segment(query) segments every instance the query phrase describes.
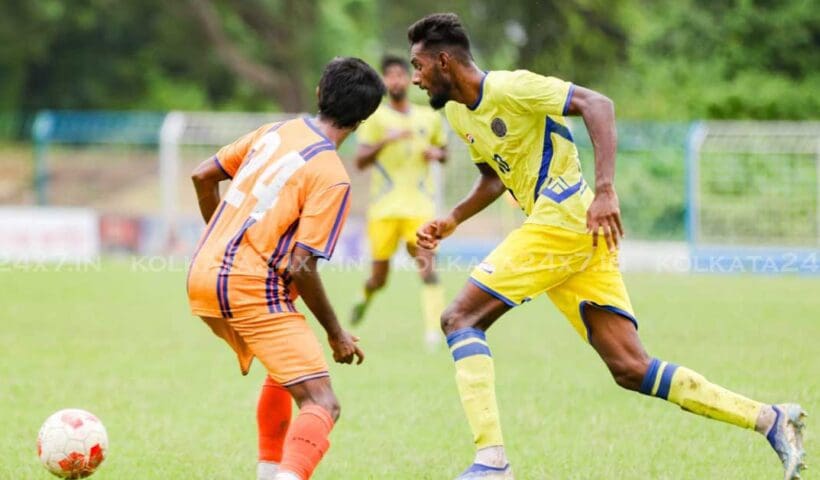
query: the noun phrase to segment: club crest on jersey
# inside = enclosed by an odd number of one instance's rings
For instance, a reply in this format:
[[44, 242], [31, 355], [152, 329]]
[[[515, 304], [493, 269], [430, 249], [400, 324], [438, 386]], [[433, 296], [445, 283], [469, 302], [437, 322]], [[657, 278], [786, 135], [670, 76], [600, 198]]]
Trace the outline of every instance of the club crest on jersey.
[[475, 139], [474, 138], [470, 133], [466, 133], [465, 136], [467, 140], [468, 140], [470, 144], [474, 144], [475, 143]]
[[497, 117], [492, 120], [491, 124], [491, 128], [494, 134], [499, 137], [504, 137], [507, 132], [507, 127], [503, 120]]

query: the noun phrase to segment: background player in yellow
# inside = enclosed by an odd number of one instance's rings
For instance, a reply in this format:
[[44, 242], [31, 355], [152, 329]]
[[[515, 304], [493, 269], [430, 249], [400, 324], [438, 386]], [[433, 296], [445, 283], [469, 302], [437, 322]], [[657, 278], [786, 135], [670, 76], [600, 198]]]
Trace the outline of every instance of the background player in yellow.
[[372, 264], [371, 274], [364, 286], [362, 297], [354, 306], [351, 319], [353, 324], [361, 322], [374, 293], [384, 287], [388, 277], [390, 261], [400, 242], [405, 244], [410, 255], [414, 257], [423, 283], [421, 301], [425, 324], [425, 343], [432, 348], [440, 342], [439, 318], [444, 305], [443, 291], [434, 268], [434, 253], [430, 250], [416, 249], [416, 230], [435, 215], [434, 185], [430, 170], [430, 162], [444, 162], [446, 158], [446, 137], [441, 116], [428, 106], [412, 104], [407, 97], [410, 80], [409, 63], [399, 56], [385, 55], [381, 65], [387, 96], [375, 113], [362, 124], [357, 134], [359, 144], [356, 159], [359, 169], [371, 168], [371, 197], [367, 215]]
[[[463, 222], [495, 201], [508, 188], [528, 215], [523, 226], [513, 231], [472, 273], [468, 283], [442, 315], [441, 322], [455, 362], [457, 386], [478, 449], [473, 463], [458, 479], [513, 479], [504, 447], [495, 395], [494, 366], [485, 331], [508, 310], [545, 292], [604, 361], [619, 386], [677, 404], [684, 410], [763, 433], [784, 464], [784, 479], [798, 478], [803, 464], [802, 432], [804, 412], [797, 404], [770, 405], [755, 401], [716, 385], [694, 371], [647, 355], [637, 333], [637, 322], [617, 264], [617, 247], [623, 232], [614, 181], [616, 134], [613, 102], [599, 93], [552, 77], [545, 77], [526, 71], [482, 71], [473, 61], [468, 37], [456, 14], [433, 14], [410, 26], [408, 36], [415, 73], [412, 81], [428, 92], [432, 107], [445, 109], [452, 128], [466, 143], [480, 173], [472, 191], [445, 216], [424, 225], [418, 232], [420, 248], [434, 248]], [[595, 193], [582, 177], [574, 141], [563, 117], [581, 114], [590, 134], [595, 154]], [[606, 242], [597, 242], [601, 233]]]

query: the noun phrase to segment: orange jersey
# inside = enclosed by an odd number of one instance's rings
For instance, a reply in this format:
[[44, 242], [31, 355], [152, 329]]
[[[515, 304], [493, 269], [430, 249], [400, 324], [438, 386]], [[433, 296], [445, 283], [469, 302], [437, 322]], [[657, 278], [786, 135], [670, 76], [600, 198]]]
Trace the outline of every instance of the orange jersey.
[[195, 315], [227, 318], [244, 317], [262, 314], [296, 312], [292, 303], [298, 295], [289, 273], [291, 253], [296, 244], [322, 258], [330, 258], [348, 213], [350, 201], [350, 179], [333, 145], [308, 118], [300, 118], [284, 122], [265, 125], [219, 150], [213, 161], [233, 179], [218, 208], [210, 220], [195, 252], [188, 276], [188, 296], [192, 311]]

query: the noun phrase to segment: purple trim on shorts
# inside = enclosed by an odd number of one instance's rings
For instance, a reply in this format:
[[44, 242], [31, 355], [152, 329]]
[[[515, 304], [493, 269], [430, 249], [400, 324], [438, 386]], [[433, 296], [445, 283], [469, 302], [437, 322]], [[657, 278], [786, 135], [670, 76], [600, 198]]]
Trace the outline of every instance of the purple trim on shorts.
[[286, 387], [295, 385], [306, 381], [325, 377], [329, 377], [329, 371], [324, 371], [316, 373], [305, 375], [290, 381], [281, 384]]
[[637, 330], [638, 328], [638, 323], [635, 317], [631, 314], [620, 308], [610, 305], [600, 305], [592, 301], [584, 300], [579, 303], [579, 313], [587, 333], [587, 340], [591, 339], [591, 331], [587, 320], [584, 314], [584, 307], [588, 305], [615, 313], [631, 321]]
[[470, 277], [468, 281], [473, 284], [480, 289], [492, 296], [501, 301], [510, 307], [514, 307], [518, 305], [513, 301], [487, 286], [482, 283], [474, 278]]

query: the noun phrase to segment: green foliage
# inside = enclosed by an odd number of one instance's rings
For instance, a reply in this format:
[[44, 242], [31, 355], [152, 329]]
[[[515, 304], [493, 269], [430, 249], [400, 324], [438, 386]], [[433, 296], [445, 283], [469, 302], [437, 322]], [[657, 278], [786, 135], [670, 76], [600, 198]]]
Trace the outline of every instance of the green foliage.
[[375, 63], [384, 51], [407, 52], [406, 29], [415, 20], [432, 11], [457, 11], [471, 33], [476, 59], [482, 68], [526, 68], [545, 74], [556, 75], [605, 92], [617, 101], [620, 118], [684, 119], [701, 118], [815, 118], [820, 110], [820, 47], [820, 11], [812, 0], [651, 1], [647, 0], [471, 0], [396, 2], [382, 0], [199, 0], [123, 2], [112, 0], [30, 0], [23, 2], [5, 2], [0, 21], [0, 110], [34, 110], [43, 108], [297, 110], [313, 110], [315, 85], [323, 65], [335, 55], [355, 55]]
[[645, 2], [643, 15], [636, 18], [629, 57], [631, 69], [622, 70], [614, 84], [629, 85], [628, 89], [615, 87], [626, 101], [627, 117], [704, 118], [799, 119], [816, 118], [820, 107], [820, 69], [820, 51], [817, 47], [820, 36], [820, 11], [811, 0], [762, 1], [738, 0], [719, 2], [704, 0]]

